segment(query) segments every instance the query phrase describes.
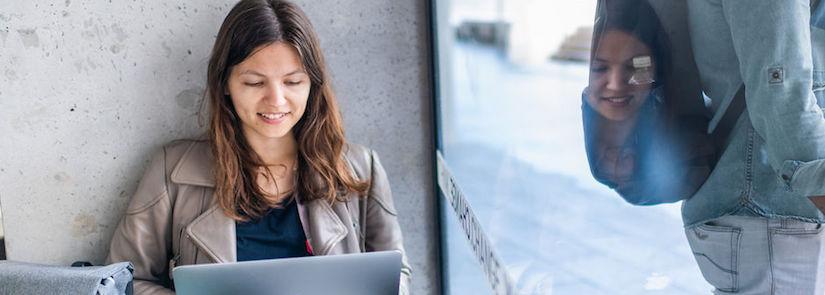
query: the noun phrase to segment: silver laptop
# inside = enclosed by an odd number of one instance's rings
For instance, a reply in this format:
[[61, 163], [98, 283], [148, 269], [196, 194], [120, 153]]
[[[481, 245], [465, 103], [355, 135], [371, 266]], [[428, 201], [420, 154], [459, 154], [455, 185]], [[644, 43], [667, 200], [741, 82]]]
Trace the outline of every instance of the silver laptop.
[[251, 261], [234, 263], [190, 265], [177, 267], [173, 270], [174, 283], [177, 294], [185, 295], [190, 294], [234, 294], [309, 295], [327, 295], [331, 294], [350, 295], [374, 294], [379, 295], [397, 295], [399, 290], [399, 280], [402, 256], [397, 250], [365, 253]]

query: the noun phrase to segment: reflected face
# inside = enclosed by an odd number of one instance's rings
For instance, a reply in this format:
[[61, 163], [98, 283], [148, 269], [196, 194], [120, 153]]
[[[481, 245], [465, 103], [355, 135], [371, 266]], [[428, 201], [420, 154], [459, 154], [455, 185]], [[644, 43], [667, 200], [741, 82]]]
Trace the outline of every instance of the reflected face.
[[[629, 82], [636, 71], [633, 64], [633, 57], [652, 56], [651, 49], [635, 37], [622, 31], [610, 30], [603, 34], [598, 43], [598, 48], [594, 55], [594, 59], [591, 63], [591, 68], [589, 86], [590, 92], [587, 100], [589, 105], [609, 120], [616, 121], [622, 121], [634, 118], [640, 107], [644, 104], [653, 84], [634, 85]], [[656, 73], [654, 60], [649, 68], [649, 73]]]
[[265, 141], [282, 139], [293, 136], [292, 129], [302, 116], [305, 110], [310, 90], [310, 79], [304, 68], [297, 50], [291, 45], [281, 42], [277, 42], [258, 48], [242, 62], [232, 68], [227, 84], [228, 91], [235, 109], [242, 123], [244, 134], [249, 141]]

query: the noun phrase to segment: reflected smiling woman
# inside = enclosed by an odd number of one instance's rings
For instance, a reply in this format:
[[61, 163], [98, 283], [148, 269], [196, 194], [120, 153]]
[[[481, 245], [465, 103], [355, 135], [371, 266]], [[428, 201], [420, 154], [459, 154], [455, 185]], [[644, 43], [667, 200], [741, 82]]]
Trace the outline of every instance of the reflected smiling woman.
[[631, 124], [635, 121], [639, 113], [639, 109], [648, 101], [654, 80], [639, 81], [638, 76], [644, 75], [643, 71], [656, 72], [656, 63], [651, 58], [652, 52], [651, 47], [642, 42], [640, 38], [620, 29], [608, 29], [601, 37], [595, 52], [591, 67], [590, 84], [590, 93], [587, 97], [587, 103], [601, 115], [614, 124], [626, 123]]
[[680, 200], [692, 194], [710, 172], [714, 150], [703, 134], [705, 118], [678, 117], [674, 103], [668, 99], [670, 91], [671, 61], [667, 37], [653, 8], [644, 0], [601, 1], [600, 14], [594, 29], [589, 85], [583, 93], [583, 117], [587, 154], [592, 174], [600, 182], [614, 189], [628, 202], [637, 205], [651, 205]]
[[639, 177], [637, 172], [645, 160], [639, 157], [648, 155], [647, 148], [650, 147], [649, 125], [647, 121], [655, 120], [655, 109], [662, 108], [661, 89], [652, 90], [664, 84], [664, 74], [655, 72], [665, 66], [657, 66], [667, 60], [664, 56], [666, 43], [657, 35], [658, 21], [651, 7], [643, 1], [615, 1], [626, 5], [609, 6], [605, 8], [610, 14], [603, 16], [605, 20], [594, 36], [589, 85], [583, 93], [585, 122], [590, 140], [595, 162], [593, 172], [599, 180], [618, 190], [628, 190]]

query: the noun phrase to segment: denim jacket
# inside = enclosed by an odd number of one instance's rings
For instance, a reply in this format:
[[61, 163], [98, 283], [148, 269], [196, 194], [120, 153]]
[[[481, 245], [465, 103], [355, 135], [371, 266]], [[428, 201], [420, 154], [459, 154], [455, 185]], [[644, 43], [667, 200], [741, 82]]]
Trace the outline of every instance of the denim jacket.
[[684, 224], [689, 227], [724, 215], [750, 215], [770, 217], [786, 217], [813, 222], [825, 222], [825, 216], [808, 200], [807, 196], [825, 195], [825, 120], [821, 109], [825, 104], [825, 6], [821, 5], [812, 15], [809, 6], [810, 0], [698, 0], [687, 2], [691, 41], [704, 92], [712, 100], [711, 109], [715, 113], [709, 128], [714, 128], [741, 85], [745, 83], [747, 108], [733, 129], [729, 143], [711, 176], [694, 196], [682, 204]]

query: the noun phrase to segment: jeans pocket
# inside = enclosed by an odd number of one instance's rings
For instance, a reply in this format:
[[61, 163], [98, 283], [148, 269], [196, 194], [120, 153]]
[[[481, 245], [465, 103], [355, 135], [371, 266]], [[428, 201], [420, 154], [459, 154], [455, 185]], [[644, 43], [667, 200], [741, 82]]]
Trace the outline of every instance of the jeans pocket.
[[737, 277], [737, 261], [740, 248], [741, 228], [715, 225], [711, 222], [691, 228], [686, 229], [686, 235], [689, 243], [701, 272], [706, 281], [715, 287], [718, 291], [725, 292], [738, 292]]
[[820, 224], [796, 222], [795, 226], [772, 229], [770, 233], [771, 247], [771, 262], [776, 294], [822, 294], [821, 290], [815, 291], [818, 277], [822, 273], [823, 263], [822, 259], [823, 243], [823, 229]]

